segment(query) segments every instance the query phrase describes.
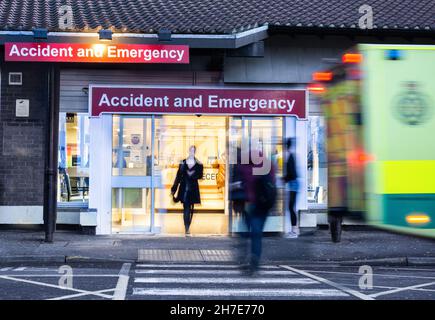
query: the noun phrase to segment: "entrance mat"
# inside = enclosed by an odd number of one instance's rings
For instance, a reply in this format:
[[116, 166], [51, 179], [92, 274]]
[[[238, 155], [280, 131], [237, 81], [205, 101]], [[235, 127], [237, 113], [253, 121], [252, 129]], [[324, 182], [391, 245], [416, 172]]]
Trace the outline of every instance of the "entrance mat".
[[150, 249], [138, 249], [138, 262], [155, 262], [157, 261], [162, 262], [227, 262], [234, 261], [235, 257], [231, 250], [172, 250]]

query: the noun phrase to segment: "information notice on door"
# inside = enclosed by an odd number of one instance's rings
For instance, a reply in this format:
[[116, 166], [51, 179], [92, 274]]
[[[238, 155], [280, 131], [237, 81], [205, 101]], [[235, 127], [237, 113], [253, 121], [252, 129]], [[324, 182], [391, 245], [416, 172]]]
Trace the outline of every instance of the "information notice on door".
[[99, 116], [103, 113], [130, 114], [135, 113], [166, 114], [207, 114], [263, 116], [294, 116], [300, 119], [307, 119], [306, 90], [263, 89], [208, 88], [192, 87], [138, 87], [90, 85], [89, 112], [91, 116]]

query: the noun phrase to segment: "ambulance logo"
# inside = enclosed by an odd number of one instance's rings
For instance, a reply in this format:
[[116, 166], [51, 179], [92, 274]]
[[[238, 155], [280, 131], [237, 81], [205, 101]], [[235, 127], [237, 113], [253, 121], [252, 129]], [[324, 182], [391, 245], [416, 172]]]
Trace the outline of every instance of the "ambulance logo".
[[419, 91], [418, 84], [417, 82], [406, 82], [404, 85], [404, 92], [400, 93], [396, 99], [394, 104], [395, 106], [397, 116], [400, 121], [408, 125], [414, 126], [423, 124], [425, 122], [430, 118], [430, 105], [429, 98], [424, 94]]

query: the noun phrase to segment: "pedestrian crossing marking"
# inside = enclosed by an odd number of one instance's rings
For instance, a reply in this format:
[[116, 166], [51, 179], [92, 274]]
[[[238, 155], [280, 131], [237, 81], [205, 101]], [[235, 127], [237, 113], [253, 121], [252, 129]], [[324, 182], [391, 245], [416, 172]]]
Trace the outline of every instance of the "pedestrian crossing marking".
[[[141, 270], [143, 269], [134, 271], [138, 274], [171, 274], [175, 275], [180, 274], [184, 275], [193, 274], [193, 275], [200, 274], [209, 274], [213, 275], [224, 274], [226, 275], [231, 274], [235, 274], [239, 275], [244, 273], [240, 270], [177, 270], [157, 269]], [[263, 271], [261, 270], [256, 273], [259, 275], [292, 275], [296, 273], [286, 270], [277, 270]]]
[[302, 276], [298, 273], [276, 265], [262, 265], [254, 276], [249, 276], [240, 269], [241, 265], [233, 264], [188, 264], [184, 263], [178, 264], [142, 264], [137, 264], [131, 292], [132, 296], [152, 299], [166, 297], [172, 298], [183, 297], [199, 298], [206, 297], [259, 298], [305, 298], [350, 297], [351, 295], [337, 288], [332, 288], [313, 278]]
[[[240, 268], [240, 265], [228, 265], [220, 264], [222, 265], [216, 264], [163, 264], [139, 264], [135, 267], [142, 268], [195, 268], [203, 268], [207, 269], [211, 268], [224, 269], [235, 269]], [[265, 266], [260, 266], [260, 269], [279, 269], [279, 267], [278, 266], [270, 265], [263, 265]]]
[[311, 279], [305, 278], [260, 278], [246, 277], [224, 278], [195, 277], [182, 278], [162, 277], [146, 277], [148, 278], [139, 277], [134, 280], [135, 283], [169, 283], [192, 284], [231, 284], [235, 283], [240, 284], [318, 284], [319, 282]]
[[157, 288], [133, 288], [133, 295], [148, 296], [186, 296], [229, 297], [227, 296], [236, 297], [314, 297], [345, 297], [349, 295], [339, 290], [333, 289], [288, 289], [266, 288], [229, 289], [225, 288], [221, 289], [195, 288], [188, 288], [182, 287], [180, 288], [171, 288], [167, 289]]
[[18, 272], [23, 271], [29, 268], [25, 267], [15, 267], [17, 268], [11, 267], [3, 267], [5, 268], [0, 268], [0, 271], [16, 271]]
[[2, 267], [4, 268], [0, 268], [0, 272], [10, 271], [13, 272], [23, 272], [21, 271], [31, 272], [52, 271], [57, 272], [57, 269], [53, 268], [45, 268], [27, 267]]
[[15, 268], [14, 271], [23, 271], [28, 268], [26, 267], [18, 267], [20, 268]]

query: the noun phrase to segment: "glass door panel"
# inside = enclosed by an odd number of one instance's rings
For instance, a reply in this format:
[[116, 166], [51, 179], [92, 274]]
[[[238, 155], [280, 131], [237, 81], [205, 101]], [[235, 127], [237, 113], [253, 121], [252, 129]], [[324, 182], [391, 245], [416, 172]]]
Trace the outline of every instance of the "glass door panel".
[[214, 116], [180, 116], [170, 115], [156, 119], [156, 132], [155, 136], [156, 156], [155, 177], [159, 177], [161, 184], [156, 186], [155, 209], [155, 224], [164, 233], [184, 233], [184, 228], [182, 214], [182, 204], [173, 202], [169, 192], [174, 181], [180, 161], [187, 157], [190, 146], [196, 145], [196, 158], [204, 165], [204, 172], [203, 179], [199, 181], [201, 204], [195, 204], [195, 212], [190, 230], [192, 234], [224, 234], [228, 232], [228, 217], [225, 213], [225, 195], [226, 181], [225, 177], [226, 159], [226, 118]]
[[152, 227], [151, 209], [153, 204], [152, 193], [152, 165], [153, 161], [152, 156], [152, 118], [148, 116], [123, 116], [113, 115], [112, 148], [112, 232], [117, 233], [131, 233], [151, 231]]
[[113, 116], [113, 124], [112, 175], [114, 176], [151, 176], [151, 118], [118, 116]]
[[[236, 145], [241, 147], [241, 141], [245, 141], [245, 145], [249, 148], [249, 154], [253, 157], [252, 150], [259, 150], [269, 159], [275, 170], [276, 181], [278, 189], [277, 201], [274, 207], [269, 213], [269, 217], [266, 223], [264, 230], [268, 232], [280, 232], [284, 231], [284, 203], [285, 187], [282, 181], [284, 159], [283, 150], [283, 117], [260, 118], [252, 117], [243, 117], [241, 118], [232, 118], [230, 124], [230, 145]], [[242, 220], [242, 217], [234, 215], [232, 210], [232, 226], [231, 231], [236, 232], [245, 231], [246, 229]], [[268, 171], [270, 167], [265, 165], [264, 169]]]
[[146, 232], [150, 231], [151, 197], [151, 190], [148, 188], [112, 188], [112, 232], [117, 233], [127, 233]]

